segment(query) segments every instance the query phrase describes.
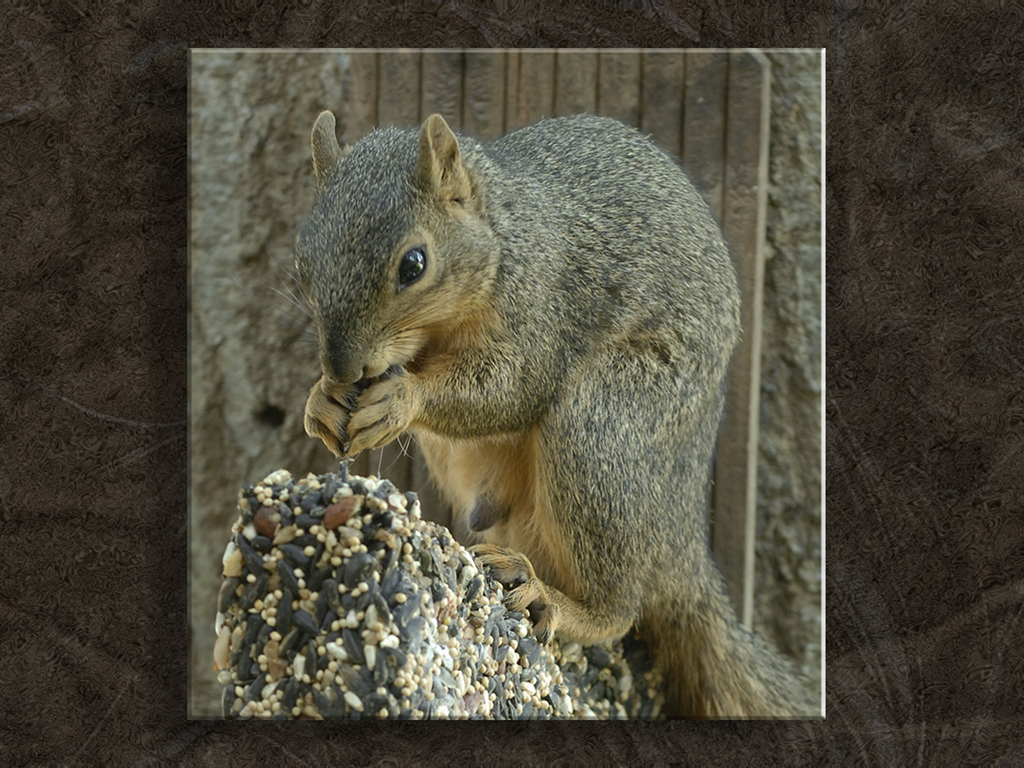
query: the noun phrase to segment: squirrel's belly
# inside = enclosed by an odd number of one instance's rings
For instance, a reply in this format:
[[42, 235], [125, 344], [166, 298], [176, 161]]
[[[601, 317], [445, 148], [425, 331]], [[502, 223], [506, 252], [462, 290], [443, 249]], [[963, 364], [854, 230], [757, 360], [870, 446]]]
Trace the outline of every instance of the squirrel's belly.
[[536, 437], [532, 429], [529, 433], [465, 440], [454, 440], [421, 432], [416, 435], [433, 480], [443, 497], [453, 505], [453, 513], [458, 517], [468, 516], [483, 496], [488, 497], [502, 519], [508, 518], [510, 511], [532, 508], [537, 475]]
[[[480, 540], [520, 552], [529, 558], [539, 578], [571, 596], [577, 591], [572, 583], [569, 554], [564, 547], [567, 539], [555, 530], [545, 486], [538, 429], [521, 434], [459, 441], [423, 434], [417, 436], [429, 470], [440, 493], [453, 506], [453, 515], [458, 522], [454, 527], [463, 531], [475, 530]], [[488, 510], [481, 515], [482, 502]]]

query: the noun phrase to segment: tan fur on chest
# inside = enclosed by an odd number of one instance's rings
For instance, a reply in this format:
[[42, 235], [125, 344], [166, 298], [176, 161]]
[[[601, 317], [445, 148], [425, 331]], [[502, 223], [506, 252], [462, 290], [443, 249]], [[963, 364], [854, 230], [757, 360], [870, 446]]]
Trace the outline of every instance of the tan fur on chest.
[[455, 441], [423, 433], [416, 435], [431, 473], [441, 493], [453, 506], [453, 516], [466, 520], [480, 495], [488, 494], [506, 516], [481, 534], [483, 541], [512, 549], [527, 555], [540, 579], [573, 597], [578, 595], [566, 547], [567, 536], [559, 530], [552, 514], [544, 480], [543, 448], [537, 429], [524, 434], [460, 441]]

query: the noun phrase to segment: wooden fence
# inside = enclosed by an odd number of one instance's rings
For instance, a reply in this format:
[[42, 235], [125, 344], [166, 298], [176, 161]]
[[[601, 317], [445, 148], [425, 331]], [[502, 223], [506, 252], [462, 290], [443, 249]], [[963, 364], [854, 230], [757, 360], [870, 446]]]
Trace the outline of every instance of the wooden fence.
[[[344, 108], [340, 113], [340, 139], [351, 144], [376, 126], [413, 125], [437, 111], [454, 127], [486, 141], [545, 117], [587, 112], [614, 117], [648, 133], [680, 161], [710, 205], [730, 245], [741, 286], [743, 335], [730, 367], [726, 413], [719, 438], [711, 505], [712, 547], [732, 593], [740, 618], [749, 626], [752, 618], [764, 235], [767, 182], [770, 71], [767, 57], [756, 51], [491, 50], [352, 51]], [[400, 486], [419, 491], [429, 509], [440, 505], [428, 483], [426, 468], [413, 443], [405, 450], [397, 444], [361, 455], [352, 469], [361, 474], [384, 473]]]

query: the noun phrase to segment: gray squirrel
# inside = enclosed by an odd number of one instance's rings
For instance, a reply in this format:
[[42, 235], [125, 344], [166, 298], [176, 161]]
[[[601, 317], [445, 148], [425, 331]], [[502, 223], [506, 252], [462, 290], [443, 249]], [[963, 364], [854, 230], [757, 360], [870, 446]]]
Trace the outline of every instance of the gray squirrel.
[[475, 532], [477, 556], [507, 588], [508, 607], [529, 612], [537, 636], [589, 643], [622, 636], [635, 625], [650, 646], [665, 681], [665, 713], [671, 717], [789, 717], [821, 715], [816, 702], [790, 664], [738, 621], [708, 545], [706, 514], [710, 465], [723, 408], [726, 368], [741, 330], [737, 279], [722, 235], [702, 198], [675, 162], [644, 135], [612, 119], [586, 115], [544, 120], [484, 145], [452, 131], [440, 115], [429, 116], [418, 129], [377, 129], [345, 150], [337, 143], [334, 115], [322, 112], [311, 133], [317, 200], [296, 241], [296, 269], [317, 323], [322, 376], [308, 394], [305, 427], [342, 459], [387, 444], [407, 430], [417, 439], [434, 481], [464, 527]]

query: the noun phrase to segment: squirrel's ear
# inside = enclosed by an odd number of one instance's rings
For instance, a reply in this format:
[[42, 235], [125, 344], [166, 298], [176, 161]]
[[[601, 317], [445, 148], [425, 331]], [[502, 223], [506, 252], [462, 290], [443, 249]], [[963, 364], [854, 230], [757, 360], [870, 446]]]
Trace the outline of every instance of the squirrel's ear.
[[442, 116], [438, 114], [432, 114], [422, 123], [419, 139], [418, 175], [421, 187], [445, 199], [464, 200], [469, 197], [471, 188], [468, 174], [462, 162], [461, 155], [456, 137]]
[[329, 176], [336, 166], [351, 151], [350, 147], [342, 148], [337, 141], [335, 116], [329, 111], [322, 111], [315, 122], [312, 132], [311, 140], [312, 146], [312, 161], [318, 189], [323, 189]]

